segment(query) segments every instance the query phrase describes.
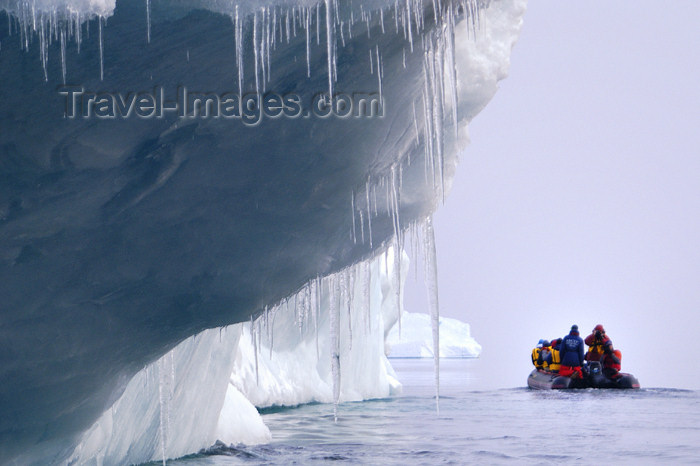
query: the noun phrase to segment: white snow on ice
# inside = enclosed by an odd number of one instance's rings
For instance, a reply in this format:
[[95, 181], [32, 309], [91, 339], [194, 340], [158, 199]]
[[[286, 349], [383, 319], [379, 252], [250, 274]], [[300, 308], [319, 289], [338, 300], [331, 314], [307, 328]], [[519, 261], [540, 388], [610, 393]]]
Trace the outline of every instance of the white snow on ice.
[[[402, 327], [400, 336], [398, 325], [394, 325], [389, 332], [386, 342], [386, 351], [389, 358], [433, 358], [434, 354], [433, 349], [430, 315], [421, 313], [404, 312], [402, 316]], [[440, 337], [440, 358], [475, 358], [480, 355], [482, 347], [470, 334], [470, 325], [456, 319], [441, 317], [439, 321]]]

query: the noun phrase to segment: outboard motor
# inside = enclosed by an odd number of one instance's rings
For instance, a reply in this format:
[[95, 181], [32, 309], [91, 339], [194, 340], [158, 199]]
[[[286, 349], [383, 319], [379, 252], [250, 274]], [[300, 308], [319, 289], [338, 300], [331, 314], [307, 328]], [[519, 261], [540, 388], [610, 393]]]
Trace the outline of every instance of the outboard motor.
[[606, 378], [602, 372], [602, 364], [598, 361], [588, 361], [588, 379], [590, 386], [595, 387], [603, 387], [606, 383]]

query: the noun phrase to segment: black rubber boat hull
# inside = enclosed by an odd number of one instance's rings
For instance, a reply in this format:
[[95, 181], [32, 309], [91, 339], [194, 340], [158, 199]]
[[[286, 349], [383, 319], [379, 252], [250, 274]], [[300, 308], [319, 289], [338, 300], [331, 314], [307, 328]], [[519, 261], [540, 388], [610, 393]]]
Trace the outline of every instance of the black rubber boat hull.
[[558, 374], [542, 370], [534, 369], [530, 374], [528, 378], [528, 387], [532, 389], [544, 390], [557, 389], [576, 389], [593, 388], [626, 389], [640, 389], [639, 381], [631, 374], [621, 373], [621, 377], [614, 379], [609, 379], [600, 373], [591, 373], [588, 377], [581, 379], [573, 379], [569, 377], [559, 376]]

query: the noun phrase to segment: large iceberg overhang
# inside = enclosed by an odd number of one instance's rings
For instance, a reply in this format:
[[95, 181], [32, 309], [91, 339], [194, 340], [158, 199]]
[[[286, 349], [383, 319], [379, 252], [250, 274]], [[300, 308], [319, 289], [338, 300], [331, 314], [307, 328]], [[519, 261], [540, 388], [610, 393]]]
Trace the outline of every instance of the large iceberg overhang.
[[[134, 374], [188, 337], [206, 329], [243, 321], [297, 291], [312, 278], [327, 275], [370, 256], [399, 232], [429, 215], [448, 191], [458, 150], [466, 139], [465, 124], [489, 101], [507, 70], [509, 53], [518, 33], [524, 7], [520, 1], [392, 2], [280, 2], [266, 6], [245, 2], [179, 2], [122, 0], [118, 2], [31, 2], [1, 0], [0, 23], [0, 294], [3, 298], [0, 331], [0, 460], [9, 460], [26, 449], [64, 450], [121, 395]], [[163, 88], [171, 97], [181, 88], [205, 93], [256, 92], [295, 93], [308, 100], [317, 92], [380, 93], [385, 106], [383, 118], [264, 118], [256, 125], [220, 118], [66, 118], [65, 85], [121, 96]]]

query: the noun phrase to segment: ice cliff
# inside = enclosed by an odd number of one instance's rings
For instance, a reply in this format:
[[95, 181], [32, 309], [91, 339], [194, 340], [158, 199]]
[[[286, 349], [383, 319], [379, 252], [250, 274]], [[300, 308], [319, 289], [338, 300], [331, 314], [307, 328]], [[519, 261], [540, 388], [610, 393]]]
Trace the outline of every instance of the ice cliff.
[[[277, 352], [291, 339], [287, 301], [324, 276], [342, 296], [344, 279], [330, 278], [394, 243], [401, 247], [405, 229], [424, 223], [448, 191], [459, 151], [466, 142], [466, 123], [484, 107], [507, 72], [511, 48], [519, 31], [525, 2], [518, 0], [422, 2], [281, 0], [274, 2], [195, 0], [0, 0], [0, 353], [0, 463], [55, 463], [70, 459], [128, 458], [137, 461], [180, 454], [225, 430], [233, 442], [236, 423], [215, 424], [252, 382], [200, 387], [201, 377], [229, 378], [238, 357], [230, 348], [245, 348], [244, 322], [275, 309], [281, 326], [273, 332]], [[384, 105], [382, 118], [263, 118], [254, 124], [220, 118], [181, 117], [171, 114], [156, 118], [68, 118], [63, 84], [89, 93], [125, 96], [162, 89], [171, 97], [182, 88], [203, 93], [295, 93], [305, 99], [319, 92], [380, 94]], [[331, 396], [319, 383], [318, 400], [373, 396], [359, 385], [342, 385], [356, 377], [345, 363], [344, 336], [329, 331], [327, 353], [319, 356], [319, 380], [340, 379]], [[191, 436], [179, 429], [196, 418], [187, 408], [201, 390], [213, 401], [201, 415], [205, 425]], [[331, 300], [317, 321], [337, 329], [361, 315], [342, 316], [340, 300]], [[258, 359], [258, 379], [281, 372], [274, 357]], [[372, 350], [373, 374], [390, 388], [390, 371]], [[258, 334], [261, 355], [266, 341]]]
[[[270, 435], [255, 407], [290, 406], [317, 401], [329, 403], [385, 397], [398, 393], [401, 388], [384, 353], [385, 330], [395, 324], [397, 316], [394, 286], [399, 277], [395, 276], [393, 248], [387, 253], [312, 283], [253, 321], [205, 331], [184, 341], [160, 359], [138, 372], [119, 399], [81, 438], [68, 463], [116, 465], [179, 457], [210, 446], [217, 440], [230, 444], [254, 444], [269, 441]], [[331, 347], [334, 337], [339, 342], [340, 370], [337, 400], [334, 394], [334, 380], [331, 368]], [[338, 318], [335, 328], [329, 324], [331, 312], [335, 312]], [[408, 260], [406, 256], [401, 264], [405, 276]]]

